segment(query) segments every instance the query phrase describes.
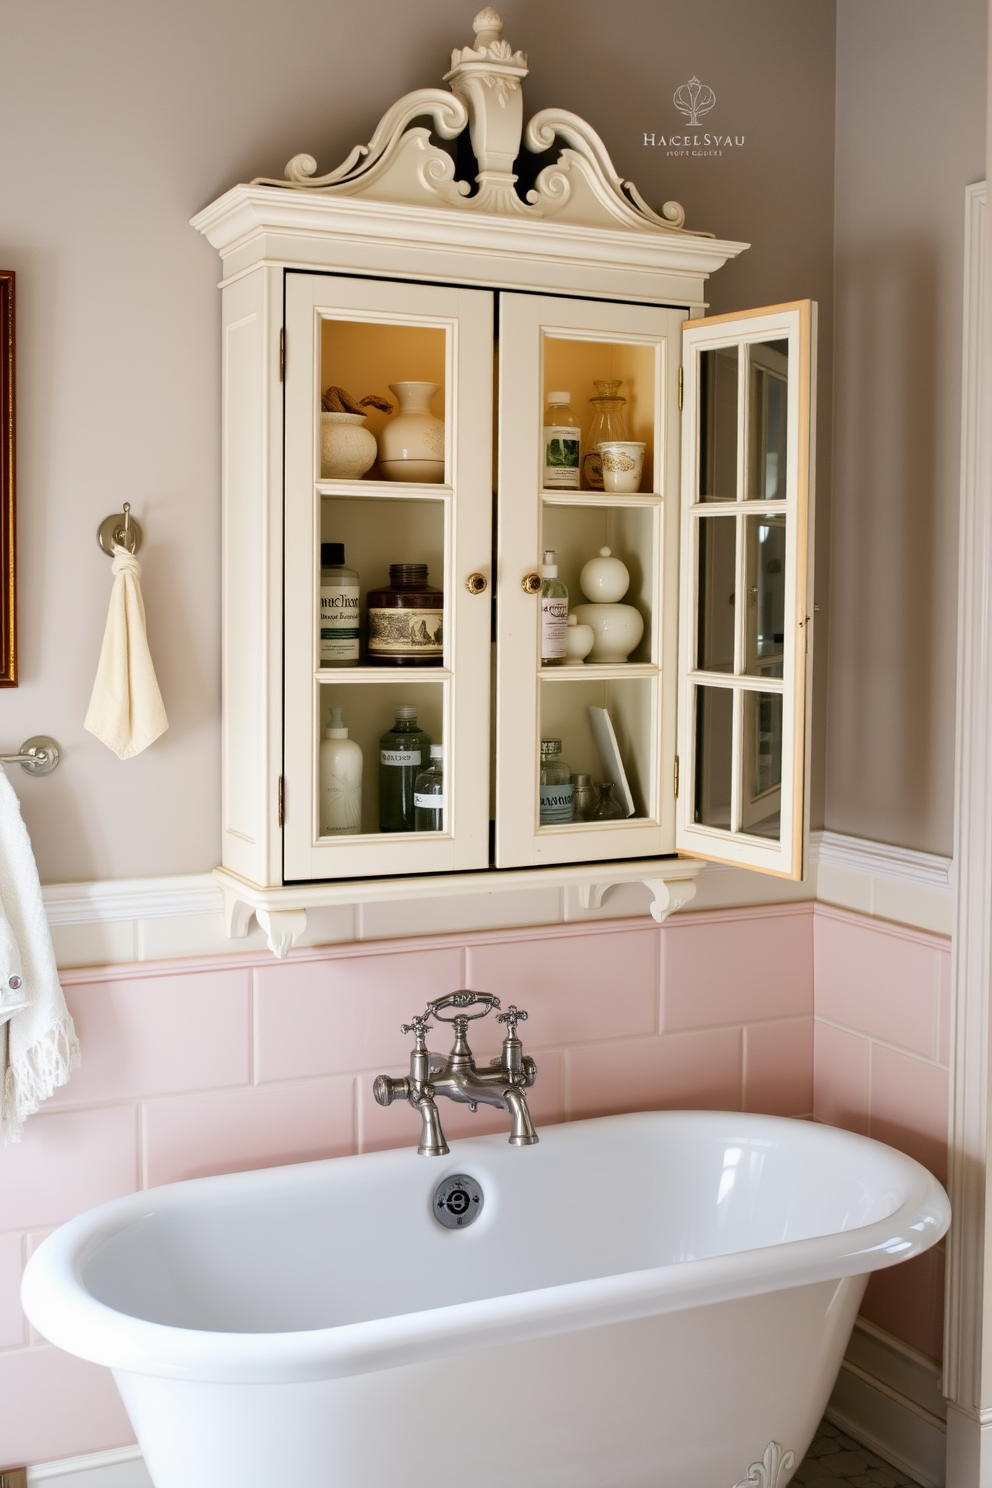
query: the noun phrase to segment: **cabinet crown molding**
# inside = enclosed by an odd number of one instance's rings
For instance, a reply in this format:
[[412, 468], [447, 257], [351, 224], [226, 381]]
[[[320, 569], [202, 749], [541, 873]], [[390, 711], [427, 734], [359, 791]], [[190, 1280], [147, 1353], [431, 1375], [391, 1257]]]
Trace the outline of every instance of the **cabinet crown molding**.
[[[657, 212], [646, 204], [633, 182], [621, 179], [600, 136], [583, 118], [562, 109], [543, 109], [523, 127], [523, 81], [528, 74], [527, 56], [502, 38], [503, 18], [489, 6], [476, 14], [474, 45], [453, 49], [451, 70], [443, 76], [451, 91], [427, 87], [404, 95], [386, 111], [368, 144], [356, 146], [337, 168], [318, 176], [315, 157], [301, 152], [287, 163], [284, 179], [256, 178], [251, 184], [304, 192], [450, 209], [455, 212], [544, 220], [581, 227], [616, 229], [653, 236], [685, 235], [699, 239], [713, 235], [686, 230], [682, 205], [670, 200]], [[557, 140], [563, 145], [555, 159], [539, 171], [533, 186], [521, 195], [513, 166], [523, 146], [536, 156], [552, 151]], [[455, 141], [467, 129], [478, 168], [474, 183], [458, 178], [455, 157], [431, 138]], [[415, 121], [432, 120], [431, 129]]]

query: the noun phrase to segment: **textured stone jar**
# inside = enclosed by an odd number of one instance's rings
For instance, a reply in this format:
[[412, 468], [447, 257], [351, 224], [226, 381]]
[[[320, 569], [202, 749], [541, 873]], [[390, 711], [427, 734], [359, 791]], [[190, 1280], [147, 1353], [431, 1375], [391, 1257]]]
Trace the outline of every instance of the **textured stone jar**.
[[321, 479], [359, 479], [370, 469], [376, 458], [377, 446], [375, 437], [366, 426], [366, 416], [361, 414], [321, 411]]

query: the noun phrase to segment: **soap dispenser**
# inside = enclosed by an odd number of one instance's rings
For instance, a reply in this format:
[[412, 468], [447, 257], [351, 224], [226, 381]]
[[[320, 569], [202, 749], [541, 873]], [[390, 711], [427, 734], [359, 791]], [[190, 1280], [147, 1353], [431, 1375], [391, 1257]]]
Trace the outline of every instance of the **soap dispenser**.
[[349, 738], [341, 706], [330, 706], [328, 722], [320, 748], [320, 836], [333, 836], [359, 833], [361, 828], [363, 757], [361, 747]]

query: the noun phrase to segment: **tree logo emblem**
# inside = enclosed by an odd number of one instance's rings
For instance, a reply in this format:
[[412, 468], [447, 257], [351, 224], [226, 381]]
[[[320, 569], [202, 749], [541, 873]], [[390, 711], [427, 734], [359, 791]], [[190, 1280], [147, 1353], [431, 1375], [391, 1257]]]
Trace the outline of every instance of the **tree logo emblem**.
[[673, 95], [673, 101], [677, 109], [687, 117], [687, 121], [690, 126], [697, 126], [703, 116], [715, 106], [716, 96], [713, 90], [694, 76], [686, 83], [681, 85]]

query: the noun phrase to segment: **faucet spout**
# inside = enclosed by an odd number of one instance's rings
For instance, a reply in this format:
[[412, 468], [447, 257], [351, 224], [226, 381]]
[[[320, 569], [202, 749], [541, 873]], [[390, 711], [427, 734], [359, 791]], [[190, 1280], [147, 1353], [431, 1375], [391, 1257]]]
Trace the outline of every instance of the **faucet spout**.
[[443, 1134], [439, 1115], [434, 1098], [424, 1094], [417, 1103], [422, 1117], [422, 1131], [417, 1153], [427, 1156], [447, 1156], [450, 1151]]
[[524, 1091], [514, 1086], [503, 1093], [506, 1109], [511, 1113], [511, 1130], [509, 1138], [510, 1144], [519, 1146], [536, 1144], [540, 1139], [535, 1131]]

